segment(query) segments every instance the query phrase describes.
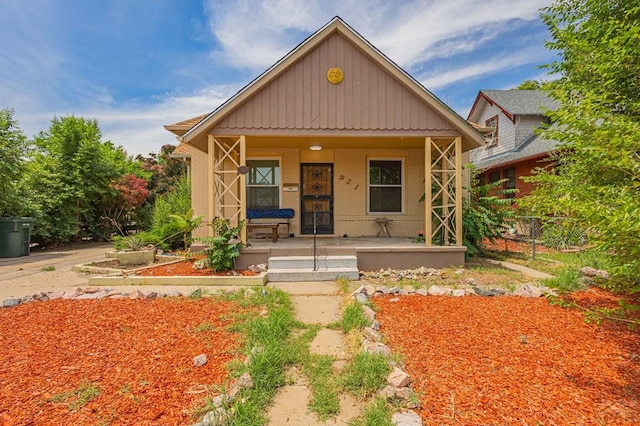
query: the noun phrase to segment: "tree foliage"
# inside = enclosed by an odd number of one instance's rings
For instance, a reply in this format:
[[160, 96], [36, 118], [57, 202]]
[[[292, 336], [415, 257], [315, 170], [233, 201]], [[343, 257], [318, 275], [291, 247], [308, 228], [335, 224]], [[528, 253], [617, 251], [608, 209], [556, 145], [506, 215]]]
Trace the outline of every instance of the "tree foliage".
[[513, 217], [514, 213], [512, 206], [512, 200], [503, 196], [515, 193], [517, 189], [501, 189], [507, 179], [485, 184], [480, 184], [479, 177], [480, 171], [472, 168], [470, 172], [471, 180], [467, 198], [463, 199], [463, 243], [467, 248], [467, 256], [473, 256], [482, 252], [484, 238], [493, 242], [496, 238], [500, 238], [506, 219]]
[[25, 205], [26, 201], [22, 195], [21, 184], [27, 161], [26, 162], [30, 144], [18, 125], [18, 122], [13, 119], [14, 110], [10, 109], [0, 109], [0, 216], [15, 216], [24, 215], [27, 213]]
[[27, 177], [27, 186], [30, 190], [30, 197], [37, 207], [37, 225], [34, 229], [35, 238], [43, 242], [66, 242], [79, 237], [89, 237], [100, 240], [108, 239], [113, 231], [113, 222], [109, 220], [109, 213], [122, 202], [122, 192], [116, 188], [126, 174], [140, 172], [137, 163], [127, 155], [122, 148], [101, 140], [101, 134], [97, 121], [73, 116], [60, 118], [54, 118], [48, 131], [40, 133], [35, 139], [36, 151], [29, 165]]
[[567, 215], [578, 220], [586, 228], [590, 229], [602, 248], [615, 252], [619, 263], [617, 272], [624, 276], [637, 278], [640, 271], [640, 27], [640, 4], [623, 0], [557, 0], [550, 7], [543, 9], [542, 18], [548, 27], [553, 38], [546, 46], [558, 53], [559, 59], [548, 66], [549, 72], [562, 76], [550, 86], [550, 95], [560, 102], [559, 109], [548, 113], [555, 124], [544, 131], [544, 137], [560, 141], [562, 147], [553, 155], [554, 171], [539, 170], [531, 180], [538, 185], [527, 204], [538, 213]]

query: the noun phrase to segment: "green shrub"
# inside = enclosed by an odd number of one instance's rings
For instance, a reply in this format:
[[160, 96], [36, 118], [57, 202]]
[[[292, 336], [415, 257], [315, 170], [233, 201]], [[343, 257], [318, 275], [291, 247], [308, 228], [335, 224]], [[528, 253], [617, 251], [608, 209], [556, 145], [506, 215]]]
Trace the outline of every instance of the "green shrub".
[[574, 222], [567, 220], [563, 220], [556, 223], [548, 223], [543, 226], [543, 231], [541, 237], [541, 241], [546, 247], [558, 250], [565, 250], [572, 247], [586, 245], [587, 239], [585, 231]]
[[215, 271], [224, 271], [234, 269], [235, 263], [235, 258], [240, 257], [239, 249], [243, 243], [237, 238], [244, 226], [244, 221], [241, 221], [236, 227], [231, 227], [229, 220], [217, 217], [210, 223], [214, 229], [215, 237], [209, 237], [199, 239], [206, 244], [205, 253], [207, 266]]
[[151, 229], [147, 238], [157, 240], [162, 242], [165, 248], [178, 248], [184, 245], [186, 240], [189, 243], [191, 230], [195, 229], [200, 223], [186, 231], [185, 223], [193, 224], [194, 219], [191, 204], [191, 196], [190, 183], [187, 177], [182, 177], [175, 183], [174, 190], [163, 194], [157, 197], [154, 204], [151, 223]]

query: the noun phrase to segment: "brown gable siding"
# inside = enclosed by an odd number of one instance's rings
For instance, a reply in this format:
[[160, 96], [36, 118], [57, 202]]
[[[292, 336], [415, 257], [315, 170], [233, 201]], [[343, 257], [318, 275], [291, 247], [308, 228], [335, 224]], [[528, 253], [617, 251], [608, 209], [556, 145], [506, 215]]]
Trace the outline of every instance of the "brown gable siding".
[[[219, 122], [212, 132], [220, 134], [237, 129], [272, 130], [303, 130], [308, 131], [345, 130], [392, 131], [443, 131], [450, 133], [455, 128], [355, 46], [340, 34], [334, 33], [276, 79]], [[328, 82], [326, 76], [327, 70], [336, 65], [344, 70], [344, 79], [342, 83], [335, 85]]]

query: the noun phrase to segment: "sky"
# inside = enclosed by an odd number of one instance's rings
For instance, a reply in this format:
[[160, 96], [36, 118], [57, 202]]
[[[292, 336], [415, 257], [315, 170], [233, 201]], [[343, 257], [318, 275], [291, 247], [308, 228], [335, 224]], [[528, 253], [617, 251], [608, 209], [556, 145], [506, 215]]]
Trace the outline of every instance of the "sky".
[[512, 89], [524, 80], [549, 78], [540, 66], [555, 60], [555, 55], [543, 46], [551, 37], [539, 17], [539, 9], [550, 5], [552, 0], [107, 0], [0, 0], [0, 108], [12, 108], [20, 127], [29, 138], [48, 129], [53, 118], [73, 115], [97, 120], [104, 139], [123, 147], [132, 156], [157, 152], [163, 144], [179, 142], [163, 126], [212, 111], [335, 16], [339, 16], [349, 25], [443, 101], [465, 118], [480, 89]]

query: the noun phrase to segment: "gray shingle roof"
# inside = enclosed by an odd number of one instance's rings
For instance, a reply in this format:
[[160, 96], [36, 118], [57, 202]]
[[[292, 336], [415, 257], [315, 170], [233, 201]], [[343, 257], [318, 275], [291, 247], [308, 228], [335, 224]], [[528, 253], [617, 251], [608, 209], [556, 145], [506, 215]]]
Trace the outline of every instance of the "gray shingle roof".
[[507, 112], [514, 115], [532, 115], [541, 114], [546, 110], [555, 110], [558, 106], [558, 102], [551, 98], [543, 90], [522, 90], [512, 89], [510, 90], [481, 90], [486, 96], [494, 101]]

